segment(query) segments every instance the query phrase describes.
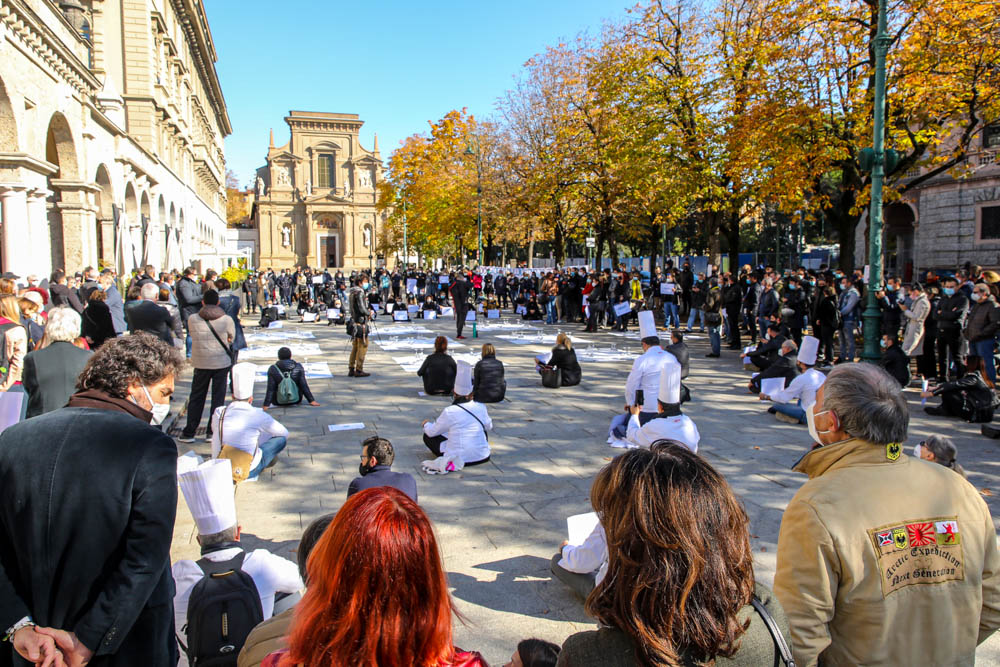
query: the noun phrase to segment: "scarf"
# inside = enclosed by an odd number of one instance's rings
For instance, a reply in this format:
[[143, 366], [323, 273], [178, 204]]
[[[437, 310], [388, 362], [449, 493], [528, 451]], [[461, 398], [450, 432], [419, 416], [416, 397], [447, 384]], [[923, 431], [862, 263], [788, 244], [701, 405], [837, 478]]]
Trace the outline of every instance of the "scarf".
[[129, 399], [113, 397], [103, 391], [95, 389], [86, 389], [73, 394], [70, 398], [66, 407], [79, 407], [124, 412], [148, 424], [152, 422], [152, 413], [142, 408]]

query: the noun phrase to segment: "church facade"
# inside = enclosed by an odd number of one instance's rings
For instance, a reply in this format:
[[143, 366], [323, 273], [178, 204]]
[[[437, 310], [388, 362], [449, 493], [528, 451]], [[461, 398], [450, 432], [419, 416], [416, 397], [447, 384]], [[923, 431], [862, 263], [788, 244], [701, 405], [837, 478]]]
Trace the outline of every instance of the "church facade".
[[258, 267], [279, 269], [297, 267], [360, 269], [375, 265], [376, 241], [384, 223], [376, 209], [376, 186], [383, 173], [376, 135], [372, 150], [365, 149], [359, 142], [359, 132], [364, 122], [355, 114], [291, 111], [285, 120], [290, 130], [290, 141], [282, 146], [275, 146], [272, 131], [266, 165], [257, 170], [255, 189], [256, 200], [251, 217], [259, 233]]

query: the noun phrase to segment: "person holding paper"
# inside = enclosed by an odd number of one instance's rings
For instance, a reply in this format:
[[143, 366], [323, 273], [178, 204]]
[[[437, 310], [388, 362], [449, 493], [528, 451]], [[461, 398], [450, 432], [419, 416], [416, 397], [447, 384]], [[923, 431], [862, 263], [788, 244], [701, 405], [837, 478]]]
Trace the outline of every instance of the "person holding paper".
[[[281, 347], [278, 351], [278, 361], [269, 367], [267, 373], [267, 386], [262, 409], [266, 411], [272, 404], [279, 405], [298, 405], [304, 397], [312, 407], [316, 407], [320, 405], [315, 399], [308, 385], [305, 369], [302, 364], [293, 359], [291, 349], [287, 347]], [[286, 376], [290, 377], [296, 384], [298, 388], [298, 400], [288, 404], [277, 403], [278, 389], [279, 385]]]
[[815, 403], [816, 393], [825, 381], [826, 376], [815, 368], [819, 346], [819, 339], [804, 335], [802, 345], [797, 356], [797, 365], [800, 372], [786, 387], [776, 393], [769, 393], [762, 388], [759, 399], [773, 401], [774, 405], [768, 411], [776, 416], [779, 421], [795, 424], [806, 424], [806, 411]]
[[[555, 368], [561, 369], [561, 386], [574, 386], [580, 383], [582, 375], [582, 370], [572, 346], [571, 338], [564, 333], [558, 333], [556, 340], [556, 345], [552, 348], [550, 356], [546, 365]], [[536, 370], [542, 371], [536, 363]]]
[[493, 425], [485, 406], [472, 400], [474, 391], [472, 373], [472, 366], [460, 360], [457, 364], [453, 403], [444, 409], [435, 421], [423, 420], [423, 438], [425, 446], [437, 457], [454, 457], [462, 462], [464, 466], [480, 465], [489, 461], [491, 453], [487, 432], [492, 429]]
[[761, 382], [770, 378], [784, 378], [784, 386], [788, 386], [799, 374], [797, 366], [797, 347], [794, 341], [789, 339], [782, 343], [778, 358], [763, 371], [752, 378], [748, 386], [750, 393], [759, 395], [761, 391]]
[[604, 529], [598, 521], [590, 533], [581, 541], [579, 536], [570, 535], [571, 540], [565, 541], [550, 561], [550, 571], [584, 601], [594, 589], [606, 576], [608, 564], [608, 549]]
[[759, 370], [764, 371], [779, 358], [781, 347], [787, 338], [781, 334], [781, 325], [774, 322], [767, 325], [763, 339], [752, 351], [741, 353], [741, 359], [747, 360]]
[[[422, 311], [422, 317], [425, 319], [436, 319], [441, 313], [441, 309], [430, 293], [426, 297], [421, 309]], [[426, 313], [431, 310], [434, 314], [430, 318]]]
[[636, 446], [648, 448], [660, 440], [672, 440], [682, 443], [693, 452], [697, 452], [700, 439], [700, 434], [693, 420], [681, 413], [681, 366], [672, 360], [668, 354], [664, 354], [668, 359], [662, 366], [659, 375], [657, 391], [657, 415], [643, 424], [640, 419], [640, 406], [636, 405], [631, 406], [626, 436], [628, 441]]

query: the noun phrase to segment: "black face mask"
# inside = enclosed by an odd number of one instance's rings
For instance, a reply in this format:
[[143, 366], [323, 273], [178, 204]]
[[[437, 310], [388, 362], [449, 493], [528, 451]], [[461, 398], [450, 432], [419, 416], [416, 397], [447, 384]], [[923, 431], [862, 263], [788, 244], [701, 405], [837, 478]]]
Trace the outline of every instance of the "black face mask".
[[374, 467], [368, 465], [362, 462], [359, 466], [359, 473], [361, 476], [365, 476], [374, 470]]

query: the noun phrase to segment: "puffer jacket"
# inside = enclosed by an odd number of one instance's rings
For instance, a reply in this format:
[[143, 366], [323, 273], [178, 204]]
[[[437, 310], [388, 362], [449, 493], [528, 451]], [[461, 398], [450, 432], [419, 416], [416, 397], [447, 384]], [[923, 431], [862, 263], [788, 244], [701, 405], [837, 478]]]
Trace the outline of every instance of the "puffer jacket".
[[973, 343], [995, 338], [1000, 327], [1000, 306], [991, 295], [986, 301], [973, 302], [968, 317], [964, 333], [968, 341]]
[[187, 322], [191, 315], [197, 313], [202, 304], [202, 291], [200, 285], [187, 277], [183, 277], [177, 282], [177, 286], [175, 291], [182, 320]]
[[789, 618], [792, 648], [797, 666], [893, 665], [974, 665], [976, 645], [1000, 627], [1000, 561], [992, 517], [982, 497], [973, 486], [949, 468], [906, 456], [901, 443], [878, 445], [859, 439], [850, 439], [811, 450], [793, 468], [810, 476], [785, 509], [780, 529], [774, 590]]
[[196, 313], [190, 316], [187, 321], [188, 330], [192, 340], [191, 355], [190, 360], [193, 367], [199, 369], [215, 370], [232, 366], [232, 361], [229, 355], [209, 328], [209, 321], [216, 333], [227, 346], [231, 346], [235, 336], [235, 325], [232, 319], [218, 306], [209, 305], [203, 307]]
[[489, 356], [481, 359], [474, 367], [474, 400], [479, 403], [496, 403], [502, 401], [505, 396], [506, 386], [503, 363], [497, 360], [495, 356]]

